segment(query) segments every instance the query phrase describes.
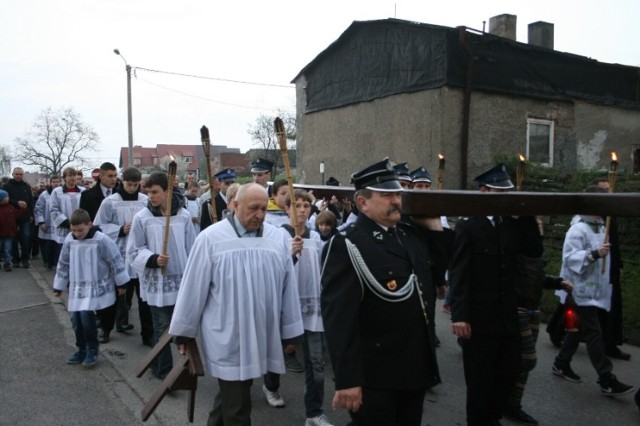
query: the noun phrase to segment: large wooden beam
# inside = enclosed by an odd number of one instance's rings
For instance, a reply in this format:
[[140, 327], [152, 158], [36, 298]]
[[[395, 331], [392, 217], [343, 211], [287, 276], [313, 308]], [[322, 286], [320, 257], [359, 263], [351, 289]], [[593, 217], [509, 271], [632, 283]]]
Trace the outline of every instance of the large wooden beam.
[[[437, 191], [414, 191], [410, 190], [403, 193], [403, 213], [418, 216], [442, 216], [507, 215], [549, 215], [592, 214], [592, 215], [629, 217], [640, 216], [640, 193], [559, 193], [525, 192], [492, 193], [476, 191], [443, 190]], [[333, 194], [340, 199], [348, 198], [353, 199], [354, 187], [300, 185], [296, 184], [295, 187], [307, 190], [312, 190], [315, 197], [330, 199]]]

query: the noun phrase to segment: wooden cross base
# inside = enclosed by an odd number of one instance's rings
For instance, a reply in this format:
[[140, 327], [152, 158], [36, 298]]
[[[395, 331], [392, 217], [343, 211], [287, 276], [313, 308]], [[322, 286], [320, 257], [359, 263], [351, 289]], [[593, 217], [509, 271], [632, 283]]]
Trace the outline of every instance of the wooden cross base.
[[[188, 403], [188, 421], [193, 424], [195, 404], [195, 396], [197, 388], [197, 377], [205, 375], [196, 340], [189, 340], [185, 345], [186, 349], [185, 355], [181, 355], [179, 359], [154, 393], [149, 401], [144, 407], [141, 413], [142, 419], [145, 422], [150, 417], [167, 393], [176, 390], [189, 390]], [[139, 379], [151, 365], [155, 359], [166, 346], [171, 344], [171, 337], [167, 330], [145, 358], [139, 363], [136, 370], [136, 374]]]

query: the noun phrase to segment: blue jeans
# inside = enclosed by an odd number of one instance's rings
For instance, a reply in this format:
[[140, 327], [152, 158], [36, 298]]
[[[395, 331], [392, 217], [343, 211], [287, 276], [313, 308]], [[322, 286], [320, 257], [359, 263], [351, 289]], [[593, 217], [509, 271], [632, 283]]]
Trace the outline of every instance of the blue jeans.
[[[21, 220], [17, 222], [18, 230], [17, 228], [18, 233], [15, 239], [14, 238], [15, 243], [13, 247], [13, 258], [14, 262], [29, 262], [31, 255], [32, 231], [32, 226], [30, 220]], [[19, 252], [18, 244], [21, 247]]]
[[70, 312], [71, 321], [76, 339], [76, 345], [80, 352], [88, 352], [89, 350], [93, 350], [97, 353], [99, 345], [97, 335], [97, 329], [95, 316], [93, 311], [76, 311], [74, 312]]
[[[173, 305], [169, 306], [159, 307], [149, 305], [153, 326], [153, 345], [155, 346], [165, 331], [169, 328], [174, 309]], [[172, 358], [171, 345], [167, 345], [159, 354], [154, 361], [152, 365], [153, 375], [162, 380], [163, 380], [173, 367]]]
[[323, 351], [322, 346], [324, 333], [305, 330], [303, 340], [305, 387], [304, 398], [306, 417], [311, 418], [323, 414], [324, 381]]
[[12, 254], [13, 238], [9, 237], [7, 238], [0, 238], [0, 259], [3, 263], [3, 266], [6, 267], [11, 266]]

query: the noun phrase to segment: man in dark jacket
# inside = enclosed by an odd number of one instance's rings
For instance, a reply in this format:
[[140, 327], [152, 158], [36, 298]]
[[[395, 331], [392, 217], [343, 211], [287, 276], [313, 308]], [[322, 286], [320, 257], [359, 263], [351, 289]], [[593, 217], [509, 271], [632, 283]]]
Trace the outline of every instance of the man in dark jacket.
[[92, 221], [94, 220], [97, 212], [103, 200], [114, 193], [117, 180], [117, 170], [115, 165], [109, 162], [101, 163], [99, 178], [92, 188], [82, 192], [80, 202], [80, 208], [86, 210], [89, 214]]
[[425, 392], [440, 381], [435, 352], [434, 337], [429, 323], [434, 320], [428, 316], [427, 304], [434, 303], [433, 296], [434, 276], [438, 276], [446, 268], [447, 260], [436, 260], [434, 256], [441, 253], [437, 250], [448, 234], [443, 233], [439, 217], [433, 219], [428, 223], [431, 248], [412, 226], [400, 223], [401, 199], [402, 190], [390, 162], [386, 159], [352, 175], [356, 191], [354, 198], [360, 213], [356, 222], [325, 245], [323, 259], [321, 307], [326, 337], [335, 376], [335, 392], [332, 408], [347, 408], [355, 424], [378, 425], [420, 425]]
[[30, 261], [32, 238], [32, 228], [33, 210], [35, 202], [33, 196], [32, 190], [29, 184], [23, 180], [24, 176], [23, 168], [15, 167], [12, 173], [13, 178], [8, 181], [4, 188], [8, 192], [11, 205], [18, 209], [26, 209], [26, 214], [21, 216], [17, 221], [17, 235], [14, 241], [12, 254], [14, 267], [22, 266], [24, 268], [30, 268]]
[[[529, 257], [540, 257], [543, 249], [540, 239], [536, 237], [529, 239], [525, 237], [518, 220], [511, 217], [489, 216], [480, 216], [462, 219], [456, 226], [456, 233], [450, 278], [452, 332], [462, 340], [464, 371], [467, 388], [467, 425], [500, 425], [499, 420], [502, 416], [520, 371], [520, 338], [518, 320], [518, 303], [515, 284], [517, 280], [517, 256], [525, 250]], [[504, 192], [514, 187], [503, 165], [498, 165], [474, 179], [482, 192]]]

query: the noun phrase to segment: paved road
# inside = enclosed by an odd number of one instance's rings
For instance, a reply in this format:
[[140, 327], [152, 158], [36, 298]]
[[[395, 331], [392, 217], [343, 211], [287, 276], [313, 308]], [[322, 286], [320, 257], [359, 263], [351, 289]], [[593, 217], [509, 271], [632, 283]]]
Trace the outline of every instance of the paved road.
[[[28, 270], [18, 269], [10, 273], [0, 272], [0, 425], [141, 425], [140, 412], [160, 382], [148, 373], [140, 379], [135, 377], [135, 367], [148, 351], [139, 338], [135, 302], [131, 314], [132, 322], [137, 328], [130, 334], [113, 333], [111, 342], [101, 345], [98, 365], [91, 369], [66, 365], [65, 360], [74, 350], [74, 338], [63, 302], [50, 296], [53, 273], [36, 266]], [[553, 376], [550, 371], [556, 351], [544, 332], [539, 342], [539, 362], [531, 377], [525, 395], [525, 410], [538, 419], [542, 425], [640, 425], [640, 415], [630, 395], [616, 398], [607, 398], [600, 395], [595, 373], [590, 364], [583, 345], [573, 361], [573, 369], [584, 378], [582, 383], [574, 384]], [[464, 403], [465, 393], [460, 350], [448, 329], [449, 317], [438, 311], [438, 334], [443, 343], [437, 352], [444, 382], [427, 395], [423, 425], [444, 426], [465, 425]], [[282, 378], [281, 392], [287, 404], [282, 410], [268, 407], [261, 392], [262, 380], [256, 379], [252, 391], [254, 401], [253, 420], [254, 425], [304, 425], [303, 394], [304, 386], [302, 374], [289, 373]], [[145, 425], [186, 425], [186, 392], [178, 391], [166, 397]], [[200, 378], [196, 402], [195, 424], [205, 424], [209, 408], [217, 389], [216, 381], [210, 377]], [[614, 360], [614, 371], [622, 381], [640, 385], [640, 348], [626, 345], [624, 349], [632, 354], [632, 362]], [[329, 418], [337, 425], [345, 425], [349, 418], [344, 411], [334, 412], [329, 408], [332, 395], [331, 379], [327, 379], [325, 405]], [[503, 419], [503, 425], [512, 425], [509, 421]]]

